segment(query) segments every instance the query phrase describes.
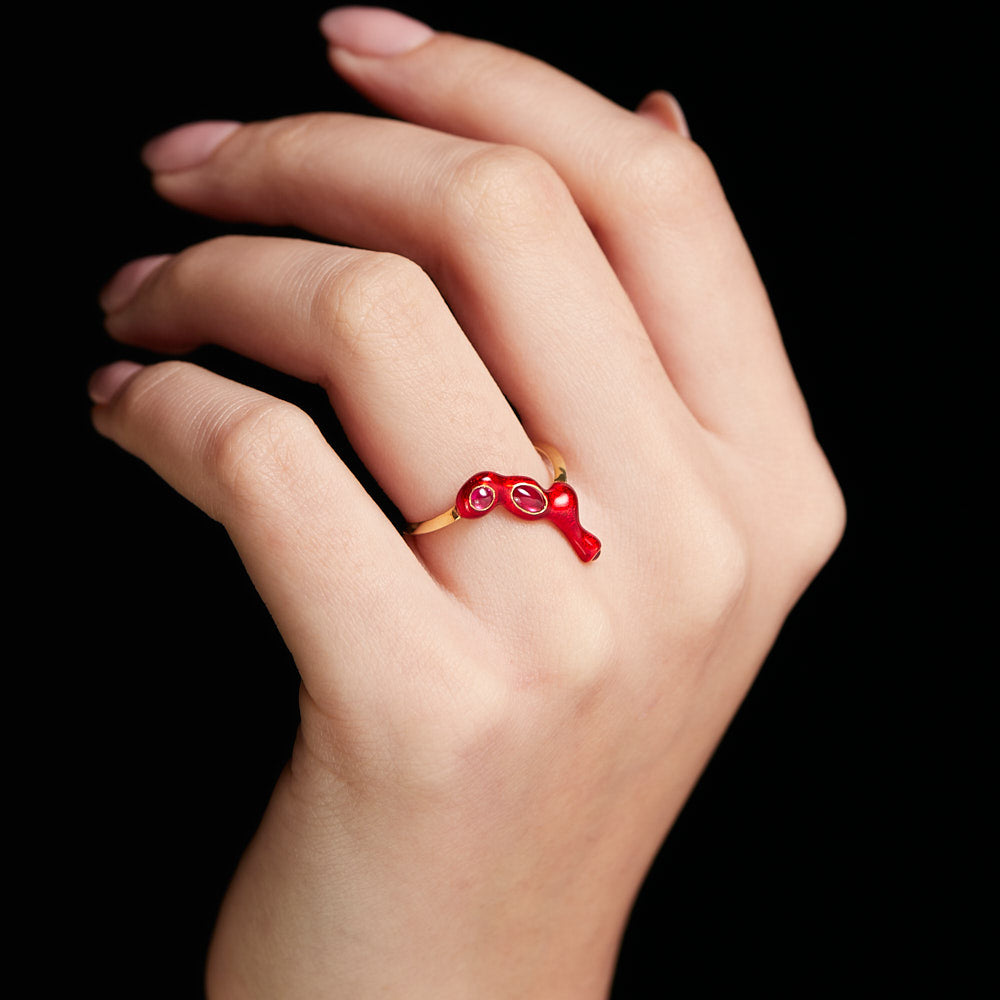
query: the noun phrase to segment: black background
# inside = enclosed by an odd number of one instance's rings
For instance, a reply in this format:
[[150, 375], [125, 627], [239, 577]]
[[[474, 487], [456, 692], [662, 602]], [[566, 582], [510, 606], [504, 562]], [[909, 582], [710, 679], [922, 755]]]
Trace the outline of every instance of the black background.
[[[489, 38], [544, 58], [629, 107], [655, 87], [677, 94], [695, 137], [711, 156], [764, 277], [818, 431], [847, 497], [850, 523], [842, 546], [791, 616], [766, 665], [650, 873], [625, 939], [614, 998], [707, 995], [750, 987], [807, 997], [832, 989], [962, 980], [977, 945], [956, 943], [968, 873], [962, 774], [978, 737], [950, 683], [971, 664], [960, 638], [944, 645], [946, 588], [938, 558], [947, 545], [931, 500], [928, 453], [939, 463], [948, 439], [934, 418], [949, 350], [941, 342], [941, 294], [929, 231], [942, 211], [933, 156], [950, 127], [948, 89], [967, 25], [928, 24], [863, 7], [625, 4], [586, 14], [579, 5], [414, 3], [404, 9], [436, 27]], [[297, 720], [295, 668], [221, 529], [90, 428], [85, 383], [91, 370], [124, 354], [103, 334], [96, 292], [120, 264], [139, 255], [173, 251], [222, 231], [255, 231], [189, 216], [155, 199], [137, 153], [143, 141], [173, 125], [202, 118], [256, 119], [311, 110], [374, 111], [331, 74], [316, 23], [324, 5], [289, 2], [254, 6], [212, 3], [55, 10], [10, 35], [26, 41], [22, 73], [10, 93], [11, 238], [22, 248], [11, 297], [31, 304], [11, 329], [11, 408], [31, 485], [11, 526], [12, 548], [27, 554], [9, 628], [30, 641], [12, 659], [12, 704], [18, 823], [32, 889], [24, 925], [45, 956], [40, 995], [61, 995], [63, 977], [97, 985], [102, 996], [196, 996], [215, 909], [289, 751]], [[318, 392], [247, 362], [204, 349], [195, 360], [304, 405], [336, 441], [337, 429]]]

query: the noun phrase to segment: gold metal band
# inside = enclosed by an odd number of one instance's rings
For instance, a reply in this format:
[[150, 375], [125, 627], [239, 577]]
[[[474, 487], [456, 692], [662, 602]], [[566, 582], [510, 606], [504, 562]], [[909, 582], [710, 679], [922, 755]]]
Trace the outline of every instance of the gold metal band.
[[408, 524], [404, 531], [409, 534], [423, 534], [432, 532], [448, 526], [461, 518], [457, 508], [453, 506], [450, 510], [443, 513], [433, 518], [421, 522]]
[[[450, 510], [427, 520], [420, 522], [408, 524], [404, 532], [410, 534], [423, 534], [432, 532], [448, 526], [462, 518], [457, 509], [454, 505]], [[553, 482], [566, 482], [567, 474], [564, 460], [560, 452], [553, 446], [546, 444], [534, 444], [535, 449], [550, 465], [553, 475]]]

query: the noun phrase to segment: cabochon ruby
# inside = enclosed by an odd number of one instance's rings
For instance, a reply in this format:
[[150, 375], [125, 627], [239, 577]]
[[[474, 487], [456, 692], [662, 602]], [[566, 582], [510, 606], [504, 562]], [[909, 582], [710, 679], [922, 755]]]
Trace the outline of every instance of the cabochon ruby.
[[515, 506], [528, 514], [539, 514], [549, 505], [544, 492], [537, 486], [521, 482], [511, 490], [511, 499]]
[[485, 512], [489, 510], [495, 502], [496, 498], [496, 494], [492, 487], [485, 485], [480, 485], [472, 490], [469, 495], [468, 502], [469, 506], [474, 510], [478, 512]]

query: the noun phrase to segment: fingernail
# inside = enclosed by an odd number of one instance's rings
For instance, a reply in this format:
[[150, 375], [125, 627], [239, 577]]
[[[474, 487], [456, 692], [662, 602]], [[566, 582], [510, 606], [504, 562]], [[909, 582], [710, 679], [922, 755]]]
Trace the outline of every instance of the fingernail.
[[398, 55], [413, 50], [433, 37], [435, 32], [425, 24], [395, 11], [383, 8], [351, 6], [333, 9], [325, 14], [320, 21], [320, 30], [332, 46], [342, 48], [358, 55], [384, 57]]
[[665, 92], [665, 96], [674, 113], [678, 132], [682, 136], [689, 139], [691, 138], [691, 132], [681, 105], [673, 94], [669, 92]]
[[121, 267], [99, 293], [99, 304], [105, 312], [110, 313], [121, 309], [132, 297], [147, 276], [160, 267], [172, 255], [159, 255], [140, 258], [132, 261]]
[[88, 394], [93, 404], [104, 405], [111, 401], [120, 390], [123, 385], [138, 372], [142, 370], [144, 366], [130, 361], [118, 361], [97, 370], [91, 375], [88, 384]]
[[683, 110], [674, 95], [666, 91], [659, 90], [651, 93], [640, 103], [636, 110], [638, 114], [653, 120], [686, 138], [691, 139], [691, 134]]
[[204, 121], [178, 127], [152, 139], [141, 149], [142, 162], [153, 172], [169, 172], [185, 170], [195, 167], [206, 161], [221, 142], [239, 128], [242, 123], [231, 121]]

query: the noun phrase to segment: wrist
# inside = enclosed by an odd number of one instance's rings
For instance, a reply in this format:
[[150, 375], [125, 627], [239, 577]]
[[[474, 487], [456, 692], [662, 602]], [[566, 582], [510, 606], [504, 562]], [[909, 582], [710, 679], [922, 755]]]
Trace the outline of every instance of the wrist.
[[[444, 848], [429, 856], [406, 857], [421, 831], [413, 827], [391, 850], [362, 851], [343, 828], [335, 833], [327, 819], [317, 819], [317, 810], [297, 801], [287, 774], [280, 783], [262, 826], [241, 863], [219, 917], [207, 968], [207, 1000], [295, 1000], [299, 997], [404, 997], [408, 1000], [531, 1000], [602, 1000], [607, 997], [633, 892], [614, 899], [593, 869], [550, 873], [552, 879], [505, 878], [497, 867], [484, 876]], [[627, 875], [638, 886], [642, 870]]]

